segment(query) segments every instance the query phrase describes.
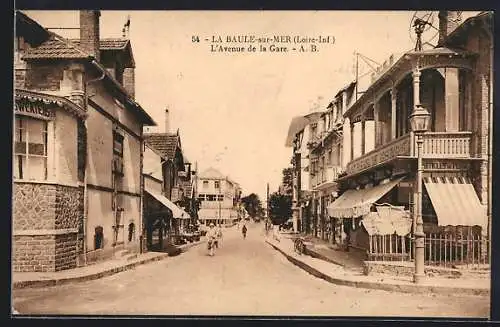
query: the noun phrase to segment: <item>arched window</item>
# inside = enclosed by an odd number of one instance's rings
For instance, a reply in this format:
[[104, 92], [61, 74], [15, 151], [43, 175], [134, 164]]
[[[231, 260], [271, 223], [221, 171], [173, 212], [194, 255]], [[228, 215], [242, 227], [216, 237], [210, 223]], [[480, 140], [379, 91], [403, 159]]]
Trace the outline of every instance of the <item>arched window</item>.
[[134, 223], [130, 223], [128, 226], [128, 242], [131, 242], [135, 237], [135, 225]]
[[104, 239], [103, 232], [103, 227], [101, 226], [97, 226], [96, 228], [95, 226], [94, 244], [94, 246], [95, 250], [103, 248]]

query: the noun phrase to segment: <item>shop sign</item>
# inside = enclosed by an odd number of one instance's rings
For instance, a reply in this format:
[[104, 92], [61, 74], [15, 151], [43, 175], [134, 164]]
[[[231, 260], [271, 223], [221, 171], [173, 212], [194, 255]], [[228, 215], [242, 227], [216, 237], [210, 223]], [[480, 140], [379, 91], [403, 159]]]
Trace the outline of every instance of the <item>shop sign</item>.
[[23, 101], [15, 101], [15, 114], [30, 116], [36, 118], [48, 120], [55, 119], [55, 112], [53, 108], [48, 108], [39, 102]]

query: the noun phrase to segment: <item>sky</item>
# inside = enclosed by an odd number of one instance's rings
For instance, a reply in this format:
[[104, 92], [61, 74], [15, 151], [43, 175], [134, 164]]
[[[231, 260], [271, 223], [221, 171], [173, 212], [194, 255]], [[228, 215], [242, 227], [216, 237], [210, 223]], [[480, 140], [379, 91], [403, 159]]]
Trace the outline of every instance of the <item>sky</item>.
[[[168, 106], [170, 113], [170, 132], [179, 129], [184, 153], [190, 161], [197, 164], [200, 172], [212, 166], [241, 184], [244, 195], [254, 192], [263, 200], [266, 195], [266, 183], [270, 183], [270, 192], [276, 191], [281, 181], [281, 170], [290, 165], [292, 149], [284, 146], [290, 121], [294, 116], [306, 114], [312, 110], [324, 110], [338, 90], [355, 79], [355, 51], [381, 64], [393, 53], [400, 53], [414, 48], [414, 38], [410, 24], [414, 11], [150, 11], [102, 11], [100, 19], [101, 38], [122, 36], [123, 25], [130, 15], [130, 36], [136, 66], [135, 85], [136, 100], [153, 118], [159, 125], [155, 131], [164, 131], [164, 111]], [[308, 37], [333, 36], [335, 41], [319, 47], [317, 52], [296, 52], [214, 53], [210, 51], [210, 44], [205, 39], [220, 36], [224, 39], [228, 36], [251, 35], [263, 37], [278, 35]], [[23, 11], [46, 28], [76, 28], [79, 23], [79, 11]], [[79, 37], [78, 30], [54, 29], [56, 33], [69, 38]], [[369, 67], [360, 60], [358, 68], [360, 75], [369, 72]], [[424, 42], [437, 34], [431, 28], [424, 36]], [[200, 42], [192, 42], [192, 36], [199, 36]]]

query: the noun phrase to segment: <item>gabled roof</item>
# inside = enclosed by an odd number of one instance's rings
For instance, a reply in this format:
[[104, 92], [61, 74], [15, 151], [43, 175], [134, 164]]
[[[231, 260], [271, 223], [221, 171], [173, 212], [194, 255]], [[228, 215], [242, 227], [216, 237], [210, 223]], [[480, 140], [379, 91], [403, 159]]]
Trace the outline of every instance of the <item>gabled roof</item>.
[[[49, 35], [48, 39], [41, 43], [39, 46], [28, 49], [21, 59], [28, 60], [65, 59], [82, 59], [92, 64], [106, 77], [105, 81], [121, 94], [125, 98], [124, 102], [128, 109], [134, 112], [141, 118], [141, 122], [145, 125], [151, 126], [155, 126], [156, 124], [149, 114], [134, 100], [130, 96], [127, 91], [105, 68], [101, 63], [97, 62], [93, 56], [87, 53], [76, 44], [65, 38], [53, 32], [47, 32]], [[39, 29], [40, 25], [24, 14], [17, 12], [19, 14], [15, 17], [21, 20], [31, 21], [34, 23], [24, 25], [35, 29]], [[131, 50], [129, 42], [127, 47]], [[24, 31], [29, 33], [29, 30]]]
[[290, 124], [287, 136], [285, 143], [285, 146], [289, 147], [292, 146], [293, 139], [294, 139], [296, 134], [305, 128], [307, 125], [316, 121], [320, 118], [322, 112], [314, 112], [303, 116], [298, 116], [293, 118]]
[[20, 11], [15, 11], [15, 17], [16, 21], [15, 30], [16, 35], [21, 36], [32, 46], [36, 46], [40, 44], [46, 40], [50, 36], [49, 31], [44, 28], [39, 24], [35, 21]]
[[147, 145], [160, 155], [166, 159], [174, 160], [176, 152], [179, 147], [180, 150], [180, 145], [179, 141], [180, 139], [179, 135], [171, 133], [146, 133], [143, 135], [145, 141]]
[[[125, 38], [101, 38], [99, 41], [99, 48], [101, 52], [110, 51], [122, 51], [127, 52], [129, 62], [131, 67], [135, 67], [135, 62], [133, 57], [131, 44], [129, 39]], [[71, 39], [70, 41], [76, 45], [80, 46], [80, 39]]]
[[210, 167], [201, 173], [199, 176], [200, 179], [208, 179], [225, 180], [226, 178], [226, 176], [224, 175], [218, 170], [212, 167]]
[[28, 49], [21, 59], [27, 60], [34, 59], [86, 59], [91, 57], [91, 55], [87, 53], [80, 48], [75, 44], [68, 40], [52, 32], [49, 32], [49, 38], [39, 46]]

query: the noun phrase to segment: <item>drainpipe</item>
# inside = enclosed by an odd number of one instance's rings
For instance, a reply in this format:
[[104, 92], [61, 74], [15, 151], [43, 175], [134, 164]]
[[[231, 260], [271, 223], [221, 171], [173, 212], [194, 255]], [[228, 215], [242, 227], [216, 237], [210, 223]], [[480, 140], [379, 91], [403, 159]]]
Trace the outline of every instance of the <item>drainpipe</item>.
[[[83, 239], [84, 255], [84, 264], [87, 265], [87, 247], [88, 249], [87, 240], [87, 232], [88, 206], [88, 198], [87, 177], [88, 175], [87, 170], [89, 166], [89, 161], [88, 156], [89, 158], [88, 135], [87, 131], [88, 129], [87, 122], [85, 119], [84, 124], [86, 135], [86, 144], [85, 146], [86, 150], [85, 160], [84, 185], [84, 208], [83, 227], [84, 235]], [[88, 101], [89, 97], [88, 92], [88, 85], [91, 83], [103, 80], [106, 75], [104, 71], [101, 70], [103, 75], [98, 78], [94, 79], [85, 82], [85, 87], [84, 108], [88, 111]], [[94, 59], [91, 64], [97, 65], [97, 63]]]
[[492, 216], [492, 158], [493, 146], [492, 142], [493, 138], [492, 134], [493, 130], [493, 75], [494, 77], [493, 68], [494, 60], [493, 53], [494, 49], [493, 42], [494, 39], [492, 33], [488, 28], [484, 28], [484, 29], [490, 40], [489, 57], [490, 55], [489, 88], [489, 95], [488, 118], [488, 151], [487, 155], [488, 165], [488, 199], [487, 208], [488, 230], [488, 238], [490, 242], [489, 251], [489, 257], [491, 261], [491, 240], [492, 228], [491, 224]]

